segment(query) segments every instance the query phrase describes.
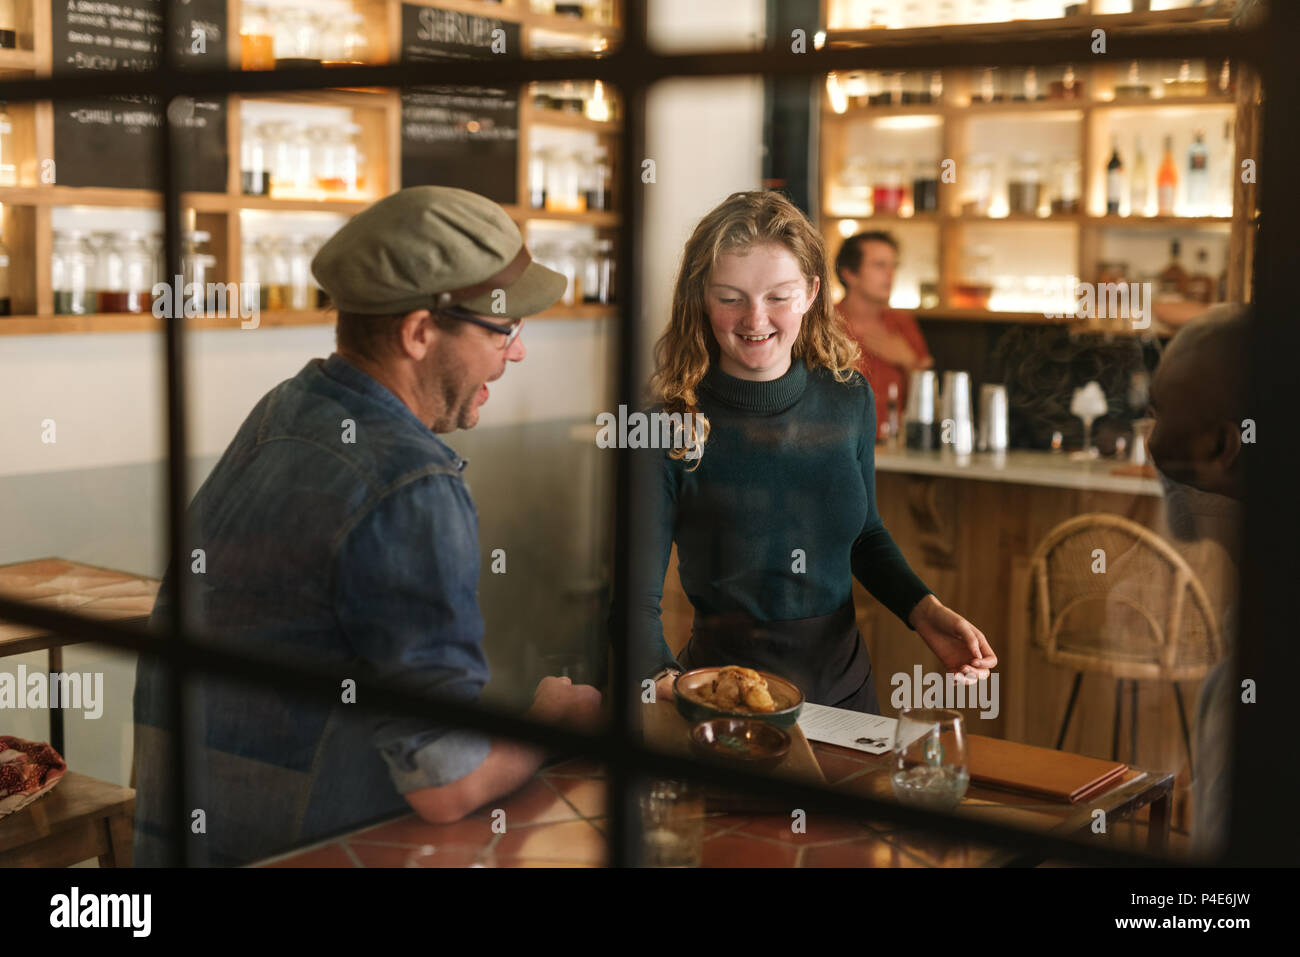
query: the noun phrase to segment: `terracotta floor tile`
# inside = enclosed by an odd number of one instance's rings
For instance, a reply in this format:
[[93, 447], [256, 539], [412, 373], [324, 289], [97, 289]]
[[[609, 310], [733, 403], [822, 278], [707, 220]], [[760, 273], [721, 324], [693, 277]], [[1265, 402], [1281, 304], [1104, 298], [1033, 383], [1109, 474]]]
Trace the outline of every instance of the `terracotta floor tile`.
[[753, 822], [754, 818], [730, 814], [706, 816], [704, 823], [704, 836], [705, 840], [722, 833], [739, 829], [745, 825]]
[[741, 829], [740, 833], [798, 844], [813, 844], [857, 838], [871, 834], [862, 825], [847, 819], [825, 815], [814, 811], [807, 814], [805, 821], [805, 833], [795, 833], [792, 829], [794, 818], [786, 816], [768, 816], [758, 817]]
[[550, 785], [575, 807], [585, 817], [604, 817], [607, 813], [607, 786], [605, 781], [597, 779], [557, 777], [549, 781]]
[[603, 864], [608, 858], [606, 838], [591, 824], [580, 819], [563, 823], [547, 824], [507, 830], [494, 849], [499, 860], [510, 857], [567, 860], [598, 864]]
[[495, 836], [491, 828], [491, 821], [480, 817], [468, 818], [458, 822], [446, 824], [435, 824], [427, 822], [413, 814], [394, 821], [388, 822], [349, 836], [349, 842], [357, 842], [399, 844], [411, 847], [427, 844], [450, 843], [486, 844]]
[[351, 868], [356, 866], [346, 852], [340, 843], [334, 843], [307, 851], [265, 866], [271, 868]]
[[880, 838], [867, 838], [851, 842], [804, 848], [800, 864], [802, 868], [829, 867], [917, 868], [925, 866], [922, 862], [911, 856], [902, 852], [899, 848]]
[[577, 819], [580, 815], [560, 797], [548, 782], [539, 778], [534, 778], [516, 791], [488, 802], [481, 811], [490, 824], [491, 812], [498, 808], [506, 810], [506, 827], [559, 822]]
[[703, 849], [702, 866], [708, 868], [741, 867], [752, 867], [787, 868], [796, 866], [797, 848], [791, 845], [784, 845], [733, 834], [726, 834], [704, 842]]

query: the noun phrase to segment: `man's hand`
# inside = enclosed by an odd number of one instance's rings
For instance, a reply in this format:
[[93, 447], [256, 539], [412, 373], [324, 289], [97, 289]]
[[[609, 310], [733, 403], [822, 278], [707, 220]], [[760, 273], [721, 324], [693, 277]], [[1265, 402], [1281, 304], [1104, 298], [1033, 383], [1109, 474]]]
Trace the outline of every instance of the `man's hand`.
[[677, 677], [676, 673], [666, 675], [657, 682], [655, 688], [655, 701], [672, 701], [674, 697], [673, 685]]
[[944, 605], [934, 595], [928, 595], [918, 603], [909, 616], [909, 622], [941, 661], [947, 671], [963, 677], [969, 682], [988, 677], [991, 668], [996, 666], [997, 660], [983, 633], [966, 619]]
[[595, 732], [603, 722], [600, 713], [601, 693], [591, 685], [573, 685], [568, 677], [544, 677], [537, 687], [532, 704], [524, 716], [541, 723], [556, 724], [575, 730]]

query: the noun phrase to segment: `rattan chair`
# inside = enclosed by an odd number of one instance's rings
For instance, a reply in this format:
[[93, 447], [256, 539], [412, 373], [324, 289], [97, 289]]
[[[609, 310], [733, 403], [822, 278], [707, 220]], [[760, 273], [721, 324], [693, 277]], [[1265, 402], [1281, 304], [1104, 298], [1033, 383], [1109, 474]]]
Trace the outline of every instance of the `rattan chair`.
[[1029, 565], [1029, 607], [1031, 640], [1049, 662], [1075, 671], [1075, 678], [1055, 747], [1062, 749], [1085, 670], [1117, 678], [1111, 759], [1118, 759], [1120, 722], [1124, 681], [1131, 681], [1131, 761], [1136, 763], [1137, 735], [1137, 680], [1142, 679], [1172, 682], [1190, 769], [1192, 758], [1187, 718], [1178, 682], [1202, 680], [1223, 653], [1219, 625], [1201, 581], [1182, 556], [1153, 531], [1124, 517], [1092, 512], [1069, 520], [1053, 528], [1038, 545]]

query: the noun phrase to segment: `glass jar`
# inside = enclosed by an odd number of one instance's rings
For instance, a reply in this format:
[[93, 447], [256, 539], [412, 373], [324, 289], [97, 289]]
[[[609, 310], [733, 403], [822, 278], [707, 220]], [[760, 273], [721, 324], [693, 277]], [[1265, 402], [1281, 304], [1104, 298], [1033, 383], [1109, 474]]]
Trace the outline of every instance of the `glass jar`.
[[545, 149], [538, 149], [530, 153], [529, 162], [529, 201], [531, 209], [544, 209], [546, 204], [547, 167], [552, 161], [553, 151]]
[[361, 129], [356, 123], [312, 128], [310, 136], [314, 146], [312, 153], [314, 187], [328, 196], [356, 195], [359, 191], [358, 179], [359, 167], [356, 137]]
[[8, 316], [12, 314], [12, 306], [10, 290], [10, 275], [11, 271], [9, 249], [0, 238], [0, 316]]
[[1018, 153], [1013, 159], [1008, 180], [1008, 211], [1013, 215], [1036, 216], [1042, 197], [1042, 174], [1038, 155], [1031, 153]]
[[141, 314], [151, 310], [151, 294], [154, 283], [156, 260], [149, 246], [146, 234], [136, 229], [104, 234], [97, 262], [99, 270], [96, 288], [97, 313], [128, 313]]
[[582, 155], [582, 188], [586, 209], [601, 211], [610, 209], [610, 199], [609, 192], [611, 173], [604, 148], [598, 148]]
[[289, 283], [288, 308], [296, 310], [306, 310], [315, 307], [316, 297], [311, 275], [311, 264], [312, 254], [308, 252], [307, 241], [308, 237], [299, 234], [286, 237], [284, 241], [284, 255], [288, 262], [289, 274]]
[[13, 132], [12, 120], [5, 103], [0, 100], [0, 186], [17, 186], [17, 158], [15, 150], [15, 138]]
[[240, 304], [241, 314], [247, 316], [260, 313], [263, 308], [267, 308], [266, 303], [267, 288], [263, 278], [265, 272], [259, 238], [245, 234], [241, 240], [240, 293]]
[[968, 175], [966, 191], [963, 197], [962, 208], [963, 215], [988, 216], [991, 209], [995, 164], [990, 154], [975, 154], [967, 160]]
[[938, 210], [939, 163], [936, 159], [918, 161], [914, 164], [912, 181], [913, 209], [914, 213], [932, 213]]
[[319, 250], [327, 240], [327, 236], [316, 235], [306, 237], [302, 244], [302, 252], [306, 259], [308, 267], [307, 274], [309, 286], [307, 300], [309, 309], [324, 309], [329, 307], [329, 296], [316, 280], [310, 269], [310, 265]]
[[307, 127], [300, 124], [280, 124], [279, 136], [272, 141], [273, 155], [271, 166], [271, 196], [283, 198], [302, 198], [312, 196], [312, 146]]
[[1075, 157], [1059, 157], [1053, 162], [1051, 211], [1052, 215], [1067, 215], [1079, 213], [1081, 209], [1080, 188], [1081, 166], [1080, 160]]
[[244, 124], [241, 134], [241, 181], [243, 194], [251, 196], [269, 196], [271, 178], [270, 171], [268, 142], [264, 134], [267, 125]]
[[275, 67], [274, 39], [272, 24], [266, 5], [259, 3], [245, 3], [243, 7], [242, 22], [240, 32], [241, 56], [241, 70], [269, 70]]
[[557, 151], [554, 155], [554, 161], [547, 166], [545, 207], [548, 212], [569, 213], [579, 213], [585, 211], [585, 198], [580, 191], [580, 161], [577, 153], [566, 151]]
[[88, 241], [88, 233], [73, 231], [55, 231], [51, 261], [51, 276], [55, 315], [87, 315], [97, 312], [97, 301], [95, 287], [95, 274], [96, 260], [95, 251]]
[[296, 6], [276, 8], [274, 40], [276, 67], [319, 67], [321, 59], [320, 38], [328, 21], [313, 11]]
[[891, 157], [878, 162], [872, 181], [872, 206], [875, 215], [888, 214], [896, 215], [901, 207], [905, 192], [903, 173], [904, 165], [901, 159]]
[[202, 314], [205, 310], [207, 284], [211, 277], [216, 262], [215, 257], [207, 254], [202, 248], [211, 238], [209, 232], [194, 230], [184, 234], [182, 241], [182, 291], [185, 296], [187, 312], [192, 311]]
[[290, 267], [282, 237], [271, 235], [264, 235], [257, 241], [260, 263], [262, 308], [274, 311], [291, 309], [292, 295], [292, 284]]
[[608, 305], [614, 303], [614, 277], [615, 263], [612, 239], [599, 239], [585, 250], [582, 290], [582, 300], [584, 304], [599, 304]]

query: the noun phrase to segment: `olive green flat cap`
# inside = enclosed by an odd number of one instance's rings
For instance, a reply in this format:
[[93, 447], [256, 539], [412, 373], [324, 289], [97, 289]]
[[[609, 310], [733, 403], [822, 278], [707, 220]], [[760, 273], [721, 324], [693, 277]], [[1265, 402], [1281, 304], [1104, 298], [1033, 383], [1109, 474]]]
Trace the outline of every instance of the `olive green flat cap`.
[[567, 287], [567, 277], [532, 261], [518, 227], [498, 204], [478, 194], [452, 187], [422, 186], [404, 189], [382, 199], [351, 219], [320, 248], [311, 264], [312, 273], [338, 310], [369, 315], [394, 315], [421, 309], [435, 310], [454, 305], [488, 317], [520, 318], [540, 312], [558, 302]]

